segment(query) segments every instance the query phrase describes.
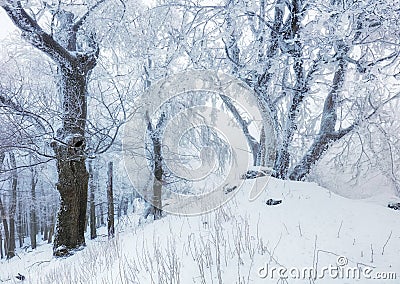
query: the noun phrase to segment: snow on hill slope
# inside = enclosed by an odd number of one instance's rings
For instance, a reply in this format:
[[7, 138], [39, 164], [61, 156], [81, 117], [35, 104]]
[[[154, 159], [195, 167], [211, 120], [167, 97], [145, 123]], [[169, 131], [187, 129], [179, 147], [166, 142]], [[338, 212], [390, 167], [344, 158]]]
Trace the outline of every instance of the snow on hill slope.
[[[132, 215], [120, 221], [118, 227], [119, 232], [115, 239], [109, 240], [104, 235], [93, 241], [88, 241], [85, 249], [66, 259], [52, 259], [50, 245], [44, 244], [32, 252], [20, 252], [18, 256], [9, 261], [1, 260], [0, 265], [0, 283], [19, 283], [15, 277], [19, 272], [26, 277], [24, 283], [218, 283], [400, 283], [400, 212], [388, 208], [380, 204], [374, 204], [369, 201], [347, 199], [336, 195], [323, 188], [311, 183], [283, 181], [271, 178], [266, 189], [256, 201], [248, 201], [250, 181], [246, 181], [244, 186], [238, 192], [230, 193], [235, 195], [227, 204], [208, 214], [193, 217], [167, 216], [158, 221], [139, 223], [139, 215]], [[282, 204], [271, 206], [266, 205], [266, 199], [282, 199]], [[263, 186], [268, 178], [256, 178], [256, 186]], [[393, 278], [397, 272], [397, 280], [373, 278]]]

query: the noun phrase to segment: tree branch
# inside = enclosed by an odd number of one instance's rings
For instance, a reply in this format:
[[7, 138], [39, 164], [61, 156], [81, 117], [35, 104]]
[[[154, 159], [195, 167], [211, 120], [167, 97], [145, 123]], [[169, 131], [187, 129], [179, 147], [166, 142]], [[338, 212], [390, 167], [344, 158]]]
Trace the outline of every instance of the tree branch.
[[242, 117], [237, 108], [232, 103], [230, 98], [224, 95], [220, 95], [221, 100], [223, 101], [225, 105], [230, 111], [233, 115], [237, 122], [240, 126], [245, 136], [250, 148], [253, 150], [254, 148], [258, 146], [258, 142], [250, 133], [248, 127], [249, 123], [244, 119]]
[[55, 42], [54, 38], [45, 32], [43, 30], [38, 24], [22, 7], [20, 1], [14, 2], [16, 1], [8, 0], [4, 3], [0, 4], [14, 23], [22, 32], [22, 36], [30, 43], [35, 47], [47, 54], [50, 57], [58, 64], [64, 67], [71, 68], [74, 61], [75, 61], [75, 57], [72, 55], [56, 41]]
[[[72, 31], [77, 32], [80, 28], [89, 15], [101, 4], [107, 0], [99, 0], [98, 2], [88, 9], [88, 11], [73, 25], [72, 30]], [[123, 4], [125, 8], [125, 4], [121, 1]]]
[[2, 106], [8, 108], [9, 108], [16, 112], [17, 115], [25, 116], [25, 115], [30, 117], [45, 131], [46, 131], [46, 127], [45, 126], [42, 122], [42, 120], [45, 121], [51, 130], [52, 133], [54, 133], [54, 130], [51, 124], [47, 122], [48, 121], [39, 115], [32, 112], [28, 111], [23, 108], [18, 104], [11, 100], [7, 95], [3, 94], [0, 93], [0, 107]]

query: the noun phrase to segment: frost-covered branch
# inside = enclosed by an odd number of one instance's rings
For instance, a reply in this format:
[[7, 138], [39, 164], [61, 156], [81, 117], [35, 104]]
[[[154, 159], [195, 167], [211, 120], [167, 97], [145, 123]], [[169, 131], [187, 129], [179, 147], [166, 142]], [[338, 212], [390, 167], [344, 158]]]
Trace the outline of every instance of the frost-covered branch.
[[44, 31], [39, 25], [25, 10], [22, 6], [20, 1], [7, 0], [1, 4], [3, 8], [14, 23], [22, 32], [22, 36], [30, 43], [37, 48], [45, 53], [53, 59], [57, 63], [63, 66], [70, 68], [71, 64], [74, 60], [74, 57], [51, 36]]
[[[106, 1], [107, 0], [99, 0], [98, 2], [89, 8], [87, 12], [82, 16], [81, 15], [80, 19], [75, 22], [72, 28], [72, 31], [77, 32], [81, 27], [85, 21], [93, 11], [99, 7], [102, 3]], [[122, 4], [124, 2], [121, 0]]]

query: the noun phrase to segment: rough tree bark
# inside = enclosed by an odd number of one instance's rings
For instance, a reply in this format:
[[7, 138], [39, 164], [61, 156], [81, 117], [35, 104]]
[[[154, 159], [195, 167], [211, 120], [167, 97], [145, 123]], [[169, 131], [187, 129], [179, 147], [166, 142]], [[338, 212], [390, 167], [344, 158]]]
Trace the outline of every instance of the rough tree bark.
[[84, 233], [87, 202], [88, 174], [85, 164], [85, 156], [83, 151], [85, 146], [85, 131], [87, 115], [87, 103], [86, 99], [87, 81], [91, 70], [95, 67], [99, 50], [93, 37], [86, 37], [86, 43], [79, 46], [88, 46], [88, 50], [77, 50], [77, 35], [93, 7], [78, 20], [74, 22], [74, 15], [70, 12], [60, 11], [57, 15], [60, 26], [57, 32], [57, 39], [43, 30], [34, 18], [30, 16], [22, 6], [21, 2], [17, 1], [5, 0], [0, 4], [14, 23], [22, 32], [22, 36], [35, 47], [45, 53], [58, 65], [60, 82], [59, 87], [62, 99], [62, 128], [57, 131], [57, 136], [51, 145], [56, 155], [58, 178], [57, 189], [60, 194], [61, 200], [60, 209], [58, 213], [57, 228], [53, 252], [54, 256], [67, 256], [75, 249], [85, 245]]
[[57, 221], [57, 231], [54, 243], [54, 255], [61, 256], [69, 254], [69, 250], [77, 248], [85, 244], [84, 233], [87, 202], [88, 181], [89, 177], [85, 163], [85, 157], [83, 151], [85, 144], [86, 102], [86, 79], [87, 73], [82, 75], [81, 67], [76, 66], [76, 70], [72, 70], [61, 68], [61, 72], [62, 88], [64, 100], [63, 105], [65, 115], [63, 119], [63, 127], [59, 139], [66, 143], [52, 143], [53, 149], [56, 154], [57, 160], [58, 181], [57, 186], [61, 199], [61, 203]]

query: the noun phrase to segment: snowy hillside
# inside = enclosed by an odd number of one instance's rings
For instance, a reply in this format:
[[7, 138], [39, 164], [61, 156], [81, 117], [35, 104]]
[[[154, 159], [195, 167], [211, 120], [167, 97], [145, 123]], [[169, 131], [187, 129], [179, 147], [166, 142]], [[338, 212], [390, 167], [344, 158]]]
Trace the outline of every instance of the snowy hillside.
[[[52, 259], [52, 247], [44, 243], [35, 252], [20, 252], [18, 256], [9, 261], [2, 260], [0, 267], [0, 283], [20, 283], [15, 277], [19, 272], [26, 277], [23, 283], [213, 283], [365, 283], [365, 277], [393, 277], [392, 272], [400, 274], [400, 213], [370, 200], [351, 200], [336, 195], [312, 183], [291, 182], [271, 179], [265, 192], [254, 202], [248, 202], [250, 181], [246, 181], [244, 187], [224, 206], [209, 214], [193, 217], [167, 216], [156, 222], [139, 222], [139, 215], [132, 215], [118, 222], [116, 238], [109, 241], [105, 234], [94, 241], [87, 241], [87, 248], [66, 259]], [[308, 279], [312, 269], [325, 276], [321, 280], [318, 275], [313, 282]], [[281, 204], [269, 206], [265, 203], [269, 198], [282, 200]], [[398, 283], [399, 280], [375, 280], [367, 283]], [[255, 186], [263, 186], [267, 178], [257, 178]], [[343, 269], [336, 280], [338, 262]], [[279, 280], [279, 274], [289, 276], [286, 280]], [[353, 268], [360, 268], [360, 278]], [[306, 279], [294, 279], [296, 275], [302, 277]], [[287, 268], [286, 275], [281, 268]]]

